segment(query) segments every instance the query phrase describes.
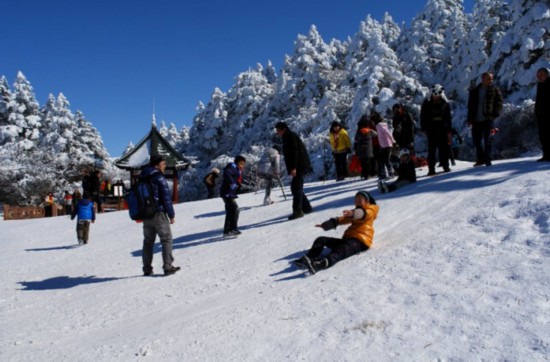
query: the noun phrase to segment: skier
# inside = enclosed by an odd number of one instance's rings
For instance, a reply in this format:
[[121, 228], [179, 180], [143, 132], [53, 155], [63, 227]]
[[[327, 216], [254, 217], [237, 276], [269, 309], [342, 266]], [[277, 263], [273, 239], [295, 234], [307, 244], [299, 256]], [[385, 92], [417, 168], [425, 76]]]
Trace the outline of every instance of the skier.
[[[341, 238], [335, 238], [322, 236], [317, 238], [310, 249], [306, 254], [294, 262], [297, 267], [309, 269], [310, 273], [314, 274], [318, 271], [332, 266], [339, 261], [366, 250], [371, 246], [374, 234], [374, 229], [373, 224], [379, 212], [379, 207], [376, 203], [375, 199], [366, 191], [359, 191], [355, 196], [355, 209], [348, 210], [344, 210], [342, 216], [329, 219], [321, 224], [315, 225], [326, 231], [331, 229], [335, 229], [338, 225], [351, 224], [346, 230]], [[326, 255], [322, 255], [325, 247], [330, 248], [330, 252]]]

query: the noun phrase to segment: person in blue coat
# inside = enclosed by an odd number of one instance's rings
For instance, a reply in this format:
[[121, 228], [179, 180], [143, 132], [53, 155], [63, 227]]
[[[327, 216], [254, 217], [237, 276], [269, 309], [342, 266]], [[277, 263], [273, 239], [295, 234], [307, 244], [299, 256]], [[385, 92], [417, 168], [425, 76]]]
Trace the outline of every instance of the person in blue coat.
[[93, 195], [87, 192], [85, 192], [82, 199], [77, 202], [72, 212], [71, 216], [71, 220], [78, 216], [77, 221], [77, 228], [76, 226], [78, 244], [80, 245], [87, 244], [89, 239], [90, 222], [95, 224], [95, 206], [93, 200]]
[[149, 166], [143, 169], [140, 175], [141, 179], [149, 180], [152, 187], [152, 191], [157, 211], [153, 217], [143, 220], [143, 230], [144, 238], [142, 251], [143, 271], [145, 276], [149, 276], [153, 274], [153, 269], [152, 265], [155, 239], [158, 234], [162, 247], [163, 270], [165, 276], [172, 275], [182, 268], [173, 265], [174, 259], [172, 252], [173, 248], [173, 241], [171, 229], [171, 224], [175, 223], [175, 213], [172, 201], [172, 195], [164, 174], [166, 167], [166, 163], [164, 159], [161, 155], [151, 155], [150, 158]]
[[238, 229], [239, 208], [237, 202], [236, 204], [237, 195], [242, 183], [242, 175], [246, 162], [245, 158], [240, 155], [235, 157], [233, 162], [227, 164], [223, 171], [222, 184], [220, 188], [220, 196], [224, 200], [226, 214], [223, 233], [224, 236], [236, 236], [242, 233]]

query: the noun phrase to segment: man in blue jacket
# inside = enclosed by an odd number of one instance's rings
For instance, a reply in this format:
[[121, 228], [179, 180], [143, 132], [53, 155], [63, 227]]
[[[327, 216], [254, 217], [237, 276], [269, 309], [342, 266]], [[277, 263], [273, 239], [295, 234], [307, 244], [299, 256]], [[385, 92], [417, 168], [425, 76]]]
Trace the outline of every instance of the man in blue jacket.
[[172, 265], [174, 259], [172, 253], [172, 239], [171, 226], [175, 221], [175, 214], [172, 201], [172, 194], [165, 178], [164, 173], [166, 166], [165, 160], [159, 155], [151, 155], [149, 166], [144, 169], [140, 175], [140, 178], [149, 180], [151, 184], [156, 205], [156, 214], [151, 218], [143, 220], [143, 227], [144, 239], [142, 252], [143, 268], [144, 275], [149, 277], [153, 272], [152, 264], [153, 258], [153, 250], [157, 233], [161, 241], [164, 275], [167, 276], [175, 273], [181, 268]]
[[220, 188], [220, 194], [225, 204], [226, 217], [225, 219], [223, 235], [226, 236], [236, 236], [242, 233], [238, 229], [239, 208], [236, 202], [237, 195], [242, 183], [242, 175], [246, 162], [245, 158], [240, 155], [235, 157], [233, 162], [227, 164], [223, 171], [222, 184]]

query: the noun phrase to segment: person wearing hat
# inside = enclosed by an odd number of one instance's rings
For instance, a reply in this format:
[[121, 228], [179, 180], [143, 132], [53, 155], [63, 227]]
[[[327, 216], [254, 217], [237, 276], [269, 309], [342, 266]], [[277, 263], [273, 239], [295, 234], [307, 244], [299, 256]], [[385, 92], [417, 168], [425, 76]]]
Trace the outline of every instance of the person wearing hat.
[[211, 172], [206, 175], [203, 180], [203, 183], [206, 185], [208, 194], [206, 198], [210, 199], [214, 197], [214, 193], [216, 183], [216, 179], [217, 179], [221, 171], [217, 168], [212, 168]]
[[503, 102], [503, 98], [501, 92], [493, 83], [493, 74], [489, 72], [484, 72], [481, 77], [481, 82], [474, 88], [470, 90], [468, 102], [468, 116], [467, 123], [472, 129], [472, 139], [476, 152], [476, 162], [473, 167], [485, 165], [491, 167], [492, 157], [492, 147], [493, 137], [495, 133], [494, 120], [499, 117], [502, 110]]
[[386, 193], [394, 191], [406, 185], [416, 182], [417, 180], [415, 168], [415, 165], [410, 155], [409, 149], [404, 148], [399, 151], [399, 157], [400, 161], [397, 170], [398, 177], [396, 181], [391, 183], [388, 183], [384, 181], [378, 181], [378, 188], [381, 193]]
[[171, 226], [175, 221], [175, 213], [172, 201], [172, 195], [164, 174], [166, 167], [166, 163], [164, 159], [161, 155], [151, 155], [149, 165], [140, 173], [140, 178], [150, 181], [154, 198], [156, 202], [156, 214], [151, 218], [143, 220], [143, 229], [144, 237], [142, 253], [143, 269], [144, 275], [148, 276], [153, 273], [153, 269], [152, 265], [155, 239], [158, 234], [162, 247], [162, 254], [164, 275], [167, 276], [175, 273], [181, 268], [173, 265], [174, 258], [172, 254], [172, 237]]
[[347, 162], [347, 154], [351, 152], [351, 144], [348, 133], [341, 125], [338, 121], [332, 122], [329, 134], [329, 138], [333, 154], [336, 171], [336, 181], [341, 181], [345, 179], [348, 175]]
[[[379, 207], [370, 193], [366, 191], [360, 191], [355, 194], [354, 200], [355, 208], [342, 211], [342, 216], [332, 218], [320, 224], [314, 225], [326, 231], [337, 228], [338, 225], [349, 225], [341, 238], [337, 238], [322, 236], [317, 238], [308, 252], [300, 258], [294, 261], [295, 265], [300, 268], [306, 268], [313, 274], [319, 271], [330, 267], [342, 260], [358, 253], [368, 250], [372, 245], [374, 234], [374, 228], [373, 224], [379, 212]], [[326, 255], [322, 255], [325, 248], [329, 248], [330, 252]]]
[[281, 148], [277, 143], [271, 147], [267, 147], [264, 152], [258, 164], [258, 177], [266, 181], [266, 186], [265, 190], [264, 203], [265, 206], [273, 204], [273, 202], [270, 197], [274, 179], [279, 180], [280, 174], [280, 154]]
[[246, 165], [246, 160], [241, 154], [235, 157], [234, 161], [227, 164], [223, 171], [222, 182], [220, 189], [220, 197], [224, 200], [226, 214], [224, 223], [223, 236], [226, 237], [234, 237], [239, 235], [242, 233], [238, 229], [239, 207], [236, 201], [240, 189], [242, 184], [243, 172]]
[[313, 211], [310, 203], [304, 192], [304, 177], [311, 169], [310, 159], [306, 148], [299, 136], [290, 130], [288, 126], [285, 122], [278, 122], [275, 127], [278, 136], [281, 137], [283, 144], [283, 153], [288, 174], [292, 177], [291, 186], [291, 190], [293, 197], [292, 213], [287, 219], [294, 220], [303, 216]]
[[449, 172], [449, 151], [448, 134], [451, 132], [452, 124], [450, 107], [445, 96], [443, 87], [436, 83], [431, 90], [431, 96], [423, 102], [420, 113], [421, 127], [422, 131], [426, 133], [428, 142], [428, 168], [429, 166], [428, 176], [435, 175], [436, 157], [436, 151], [438, 151], [439, 161], [445, 172]]

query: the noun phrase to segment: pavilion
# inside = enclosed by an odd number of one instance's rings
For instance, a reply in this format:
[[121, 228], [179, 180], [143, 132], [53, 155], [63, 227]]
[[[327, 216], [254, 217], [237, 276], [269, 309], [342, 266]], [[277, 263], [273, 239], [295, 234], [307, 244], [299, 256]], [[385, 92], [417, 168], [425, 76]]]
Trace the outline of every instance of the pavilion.
[[173, 185], [172, 192], [172, 199], [175, 203], [179, 202], [178, 191], [178, 171], [185, 170], [191, 165], [190, 161], [185, 158], [171, 146], [167, 140], [163, 137], [157, 129], [155, 124], [153, 123], [151, 130], [135, 147], [114, 162], [118, 168], [130, 171], [130, 178], [132, 186], [137, 181], [142, 169], [149, 165], [149, 158], [154, 155], [159, 155], [163, 157], [166, 163], [166, 169], [164, 174], [168, 181], [172, 181]]

